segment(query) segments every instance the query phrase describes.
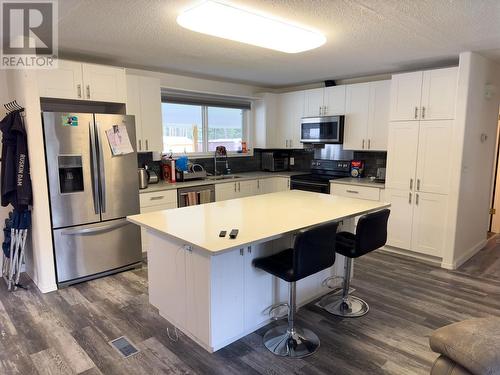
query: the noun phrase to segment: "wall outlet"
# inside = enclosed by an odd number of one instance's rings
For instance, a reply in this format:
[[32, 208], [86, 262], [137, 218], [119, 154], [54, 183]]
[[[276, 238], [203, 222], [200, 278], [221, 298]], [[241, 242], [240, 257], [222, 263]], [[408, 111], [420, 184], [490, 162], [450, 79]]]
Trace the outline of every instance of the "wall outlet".
[[290, 157], [289, 162], [291, 167], [292, 166], [294, 165], [294, 157]]

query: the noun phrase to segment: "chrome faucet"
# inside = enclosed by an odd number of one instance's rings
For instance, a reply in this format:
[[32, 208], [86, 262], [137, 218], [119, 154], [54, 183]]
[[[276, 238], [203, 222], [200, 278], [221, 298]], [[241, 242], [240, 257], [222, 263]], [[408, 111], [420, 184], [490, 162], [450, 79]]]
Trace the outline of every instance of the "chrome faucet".
[[218, 163], [225, 163], [226, 173], [226, 174], [230, 174], [231, 172], [228, 162], [227, 151], [225, 147], [226, 146], [217, 146], [214, 155], [214, 175], [216, 176], [221, 174], [223, 173], [218, 172], [217, 167]]

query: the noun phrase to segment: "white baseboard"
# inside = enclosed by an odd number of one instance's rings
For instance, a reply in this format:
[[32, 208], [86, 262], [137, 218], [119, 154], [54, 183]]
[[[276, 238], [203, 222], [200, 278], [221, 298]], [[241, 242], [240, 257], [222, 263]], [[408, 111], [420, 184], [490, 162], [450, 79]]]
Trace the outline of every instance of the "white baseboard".
[[452, 262], [454, 263], [447, 263], [443, 262], [441, 263], [441, 267], [446, 269], [453, 270], [457, 269], [458, 268], [467, 261], [480, 251], [480, 250], [486, 246], [488, 240], [484, 239], [469, 249], [462, 255], [457, 259]]
[[414, 258], [424, 262], [429, 263], [433, 265], [442, 266], [442, 258], [438, 257], [429, 256], [424, 254], [420, 254], [412, 251], [393, 247], [387, 245], [376, 251], [381, 251], [405, 256]]

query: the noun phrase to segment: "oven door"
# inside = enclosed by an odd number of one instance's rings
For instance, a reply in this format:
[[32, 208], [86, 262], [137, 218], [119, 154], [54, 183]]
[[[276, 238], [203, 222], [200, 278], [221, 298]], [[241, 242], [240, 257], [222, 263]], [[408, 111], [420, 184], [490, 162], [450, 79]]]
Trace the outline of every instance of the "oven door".
[[290, 189], [293, 190], [300, 190], [313, 192], [329, 194], [330, 192], [329, 183], [327, 184], [320, 183], [307, 181], [295, 180], [292, 179]]
[[301, 143], [320, 143], [341, 144], [343, 141], [343, 128], [344, 116], [326, 116], [324, 117], [310, 117], [302, 119], [301, 128]]

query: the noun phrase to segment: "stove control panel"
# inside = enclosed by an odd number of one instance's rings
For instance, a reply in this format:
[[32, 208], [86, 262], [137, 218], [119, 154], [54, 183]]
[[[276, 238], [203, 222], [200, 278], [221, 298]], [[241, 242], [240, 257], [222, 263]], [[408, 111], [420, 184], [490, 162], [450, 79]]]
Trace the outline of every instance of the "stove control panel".
[[311, 164], [311, 168], [314, 170], [325, 170], [329, 171], [348, 172], [350, 171], [350, 161], [340, 160], [322, 160], [314, 159]]

